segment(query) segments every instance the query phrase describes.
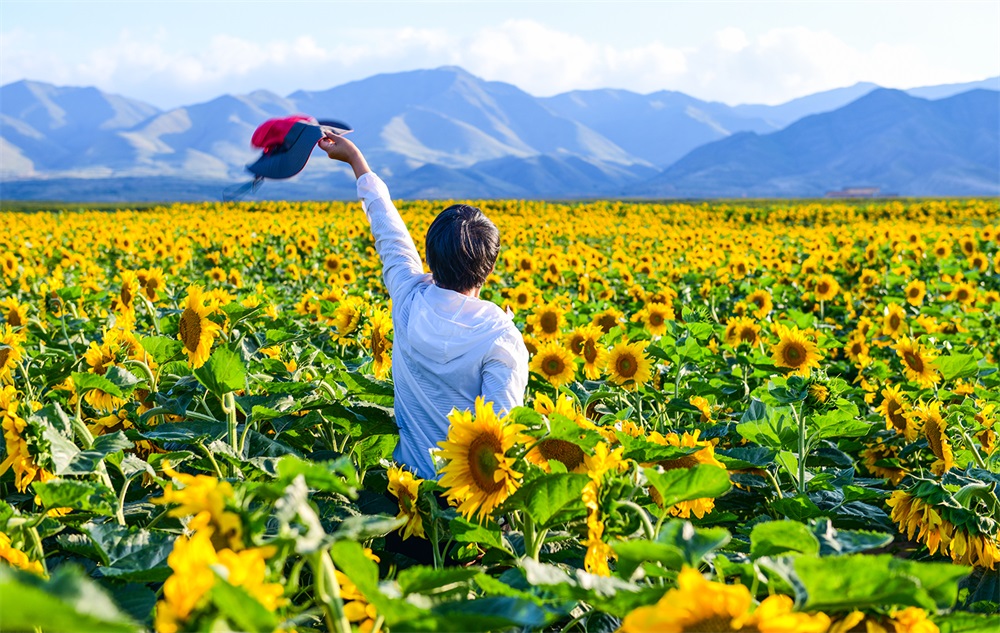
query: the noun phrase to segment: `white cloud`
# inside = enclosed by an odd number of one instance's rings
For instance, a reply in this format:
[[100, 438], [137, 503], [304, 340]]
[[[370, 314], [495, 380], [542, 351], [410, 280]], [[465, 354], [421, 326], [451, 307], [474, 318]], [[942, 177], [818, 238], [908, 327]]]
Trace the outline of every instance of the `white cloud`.
[[681, 48], [659, 40], [621, 47], [600, 43], [530, 20], [518, 19], [479, 29], [462, 38], [441, 29], [341, 29], [327, 40], [307, 35], [258, 41], [227, 35], [215, 35], [196, 49], [182, 51], [163, 30], [150, 33], [123, 31], [118, 39], [70, 60], [47, 51], [44, 42], [17, 30], [1, 34], [2, 82], [30, 78], [65, 85], [88, 85], [169, 106], [262, 88], [284, 94], [300, 88], [318, 90], [377, 73], [456, 64], [488, 80], [506, 81], [536, 95], [549, 95], [569, 90], [609, 87], [648, 92], [667, 89], [683, 91], [697, 97], [735, 103], [776, 103], [818, 91], [869, 80], [892, 88], [982, 79], [927, 58], [917, 46], [880, 43], [861, 50], [829, 32], [801, 27], [777, 28], [753, 35], [733, 26], [713, 32], [699, 47]]

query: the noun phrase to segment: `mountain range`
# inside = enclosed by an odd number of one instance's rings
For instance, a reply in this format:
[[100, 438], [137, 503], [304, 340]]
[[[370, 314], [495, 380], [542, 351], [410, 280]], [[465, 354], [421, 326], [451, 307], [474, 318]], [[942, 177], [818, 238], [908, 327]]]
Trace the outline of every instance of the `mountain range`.
[[[254, 129], [266, 119], [301, 112], [348, 121], [356, 130], [351, 136], [398, 198], [563, 198], [602, 197], [695, 198], [730, 197], [815, 197], [844, 186], [869, 185], [903, 196], [1000, 195], [1000, 77], [975, 82], [897, 91], [865, 83], [811, 95], [779, 105], [725, 105], [670, 91], [643, 94], [613, 89], [576, 91], [545, 98], [535, 97], [508, 83], [485, 81], [455, 66], [374, 76], [321, 91], [298, 91], [283, 97], [263, 89], [246, 95], [224, 95], [207, 102], [167, 110], [93, 88], [62, 87], [26, 80], [0, 86], [0, 199], [133, 200], [219, 199], [224, 189], [249, 178], [243, 167], [257, 156], [248, 143]], [[353, 184], [343, 167], [317, 151], [304, 171], [289, 181], [268, 181], [255, 197], [299, 199], [354, 198]]]

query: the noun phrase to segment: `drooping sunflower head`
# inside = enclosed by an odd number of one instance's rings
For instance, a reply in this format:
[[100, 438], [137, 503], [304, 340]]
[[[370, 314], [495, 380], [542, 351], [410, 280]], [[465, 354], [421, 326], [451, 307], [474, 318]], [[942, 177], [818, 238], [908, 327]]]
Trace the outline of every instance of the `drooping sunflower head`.
[[820, 355], [816, 343], [809, 339], [806, 334], [796, 327], [788, 328], [783, 326], [778, 328], [779, 340], [771, 349], [772, 358], [776, 366], [790, 369], [792, 374], [803, 376], [809, 376], [812, 367], [819, 367]]
[[930, 450], [936, 459], [931, 468], [935, 474], [940, 475], [954, 466], [954, 455], [946, 432], [947, 423], [941, 411], [941, 402], [934, 401], [925, 405], [918, 405], [911, 414], [918, 419], [922, 434], [926, 439]]
[[608, 353], [607, 367], [608, 379], [612, 382], [628, 389], [636, 389], [650, 380], [651, 376], [652, 362], [646, 354], [646, 343], [642, 341], [629, 342], [625, 339], [614, 346]]
[[419, 487], [422, 480], [416, 477], [410, 472], [394, 466], [387, 471], [388, 479], [388, 492], [398, 499], [399, 511], [397, 518], [406, 518], [407, 522], [403, 527], [403, 541], [414, 535], [422, 538], [426, 538], [421, 517], [417, 507]]
[[915, 440], [916, 430], [909, 422], [909, 405], [900, 390], [900, 386], [889, 386], [882, 390], [883, 400], [878, 410], [883, 416], [886, 421], [886, 428], [904, 436], [910, 441]]
[[438, 455], [446, 462], [441, 471], [440, 485], [447, 489], [446, 496], [451, 503], [458, 505], [458, 511], [468, 519], [477, 514], [480, 521], [485, 519], [519, 487], [521, 474], [513, 470], [514, 458], [507, 455], [524, 429], [521, 425], [509, 423], [506, 417], [498, 418], [491, 403], [485, 403], [480, 396], [475, 403], [475, 412], [453, 410], [449, 416], [450, 426], [447, 440], [438, 443]]
[[544, 378], [557, 388], [573, 380], [576, 373], [575, 358], [559, 341], [551, 341], [540, 344], [529, 365], [530, 369]]

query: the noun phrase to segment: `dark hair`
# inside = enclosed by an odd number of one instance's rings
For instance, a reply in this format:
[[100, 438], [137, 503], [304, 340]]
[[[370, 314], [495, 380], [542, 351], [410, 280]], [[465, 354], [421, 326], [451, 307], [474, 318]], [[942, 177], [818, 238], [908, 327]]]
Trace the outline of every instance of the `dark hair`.
[[463, 293], [483, 285], [494, 267], [499, 251], [499, 230], [478, 208], [468, 205], [460, 204], [449, 207], [441, 212], [432, 223], [427, 232], [425, 246], [427, 262], [436, 283], [440, 287]]

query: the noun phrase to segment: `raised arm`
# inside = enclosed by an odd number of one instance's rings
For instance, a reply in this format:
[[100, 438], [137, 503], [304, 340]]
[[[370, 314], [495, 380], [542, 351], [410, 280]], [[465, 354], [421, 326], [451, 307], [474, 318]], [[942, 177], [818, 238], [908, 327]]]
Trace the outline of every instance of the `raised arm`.
[[386, 184], [371, 171], [362, 153], [352, 142], [341, 136], [329, 135], [319, 141], [319, 147], [328, 154], [330, 158], [344, 162], [351, 166], [357, 179], [358, 196], [369, 220], [377, 251], [382, 261], [384, 280], [391, 298], [397, 299], [416, 281], [424, 275], [422, 262], [406, 226], [392, 202]]

